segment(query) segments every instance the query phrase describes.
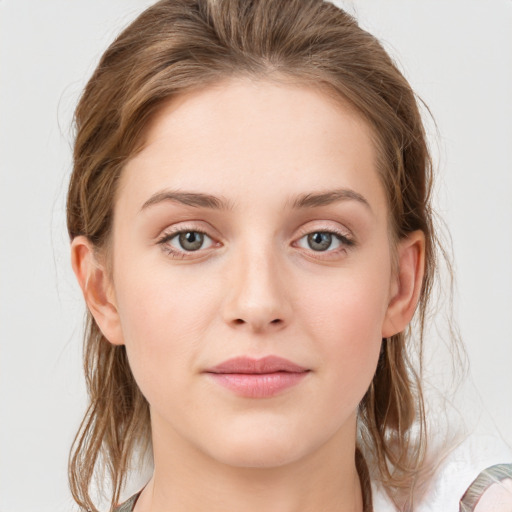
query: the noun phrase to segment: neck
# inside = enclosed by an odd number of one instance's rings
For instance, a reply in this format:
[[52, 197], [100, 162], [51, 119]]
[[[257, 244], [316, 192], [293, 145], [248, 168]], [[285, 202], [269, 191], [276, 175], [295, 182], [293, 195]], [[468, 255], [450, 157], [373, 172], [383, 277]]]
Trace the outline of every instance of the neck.
[[337, 433], [325, 444], [312, 453], [292, 462], [275, 467], [236, 467], [219, 462], [186, 443], [178, 442], [166, 433], [165, 438], [153, 431], [154, 474], [138, 500], [135, 512], [197, 512], [207, 510], [211, 512], [233, 512], [242, 510], [246, 512], [319, 512], [362, 512], [363, 508], [361, 488], [355, 461], [355, 421], [354, 428]]

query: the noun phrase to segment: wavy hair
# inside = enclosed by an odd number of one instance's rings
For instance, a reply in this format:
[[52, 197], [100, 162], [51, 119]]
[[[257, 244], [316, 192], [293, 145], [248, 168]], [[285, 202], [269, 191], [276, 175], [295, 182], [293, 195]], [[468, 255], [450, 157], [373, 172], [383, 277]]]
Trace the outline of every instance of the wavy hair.
[[[162, 0], [144, 11], [107, 49], [84, 90], [75, 113], [76, 134], [73, 165], [67, 200], [67, 226], [71, 239], [79, 235], [87, 237], [99, 251], [109, 246], [117, 184], [126, 162], [140, 149], [144, 130], [161, 106], [182, 92], [238, 76], [278, 81], [283, 80], [320, 88], [333, 97], [350, 103], [370, 125], [378, 152], [378, 171], [388, 199], [391, 237], [394, 242], [415, 230], [422, 230], [426, 239], [425, 274], [416, 315], [417, 335], [415, 339], [420, 362], [426, 316], [436, 268], [437, 240], [433, 227], [431, 205], [432, 165], [418, 103], [411, 87], [376, 38], [359, 27], [354, 18], [331, 3], [323, 0]], [[136, 447], [147, 449], [150, 443], [149, 406], [133, 378], [124, 347], [108, 343], [89, 312], [84, 341], [84, 366], [90, 403], [71, 450], [69, 464], [70, 487], [75, 501], [84, 510], [98, 511], [89, 492], [98, 468], [106, 469], [112, 485], [111, 507], [118, 503]], [[420, 376], [408, 357], [409, 331], [384, 340], [374, 379], [359, 407], [357, 467], [361, 477], [367, 510], [371, 501], [370, 478], [381, 483], [394, 501], [406, 510], [412, 503], [413, 490], [424, 461], [426, 445], [426, 424]]]

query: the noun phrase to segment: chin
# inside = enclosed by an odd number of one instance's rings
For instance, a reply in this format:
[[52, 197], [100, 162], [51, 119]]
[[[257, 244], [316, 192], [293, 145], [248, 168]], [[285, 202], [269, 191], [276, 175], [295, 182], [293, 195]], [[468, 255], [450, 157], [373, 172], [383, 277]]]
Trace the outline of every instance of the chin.
[[255, 443], [250, 445], [241, 444], [232, 447], [218, 454], [216, 458], [225, 464], [235, 467], [246, 468], [264, 468], [269, 469], [284, 466], [300, 459], [300, 455], [296, 450], [291, 450], [283, 449], [283, 446], [278, 443], [269, 443], [264, 446]]
[[291, 431], [274, 431], [267, 428], [258, 429], [253, 427], [242, 432], [230, 432], [228, 436], [224, 436], [216, 442], [210, 445], [210, 456], [227, 465], [244, 468], [273, 468], [283, 466], [294, 462], [305, 456], [308, 451], [304, 438]]

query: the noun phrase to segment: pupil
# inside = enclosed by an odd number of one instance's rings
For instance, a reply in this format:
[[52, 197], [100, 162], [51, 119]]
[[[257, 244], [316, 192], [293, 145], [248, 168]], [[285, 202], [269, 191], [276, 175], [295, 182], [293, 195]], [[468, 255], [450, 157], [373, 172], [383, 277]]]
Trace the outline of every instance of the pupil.
[[331, 244], [332, 240], [332, 235], [329, 233], [316, 232], [318, 233], [313, 233], [308, 236], [308, 243], [311, 249], [318, 251], [324, 251], [328, 249]]
[[203, 233], [193, 232], [187, 232], [179, 234], [179, 241], [184, 250], [193, 251], [200, 249], [203, 243], [204, 237]]

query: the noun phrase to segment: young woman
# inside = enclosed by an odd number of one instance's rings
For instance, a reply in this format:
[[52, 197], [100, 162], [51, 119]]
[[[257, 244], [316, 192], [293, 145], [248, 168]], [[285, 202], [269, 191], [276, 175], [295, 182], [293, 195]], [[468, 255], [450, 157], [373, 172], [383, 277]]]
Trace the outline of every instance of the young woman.
[[[96, 468], [107, 468], [112, 483], [111, 510], [140, 512], [189, 511], [324, 511], [417, 510], [428, 501], [430, 477], [439, 464], [429, 452], [421, 380], [408, 355], [415, 336], [421, 362], [421, 345], [437, 263], [437, 243], [430, 202], [431, 162], [414, 92], [378, 42], [342, 10], [322, 0], [163, 0], [144, 12], [107, 50], [84, 92], [76, 111], [77, 132], [68, 201], [68, 219], [73, 267], [88, 306], [85, 362], [90, 404], [69, 460], [72, 496], [84, 510], [97, 510], [89, 492]], [[141, 491], [118, 507], [125, 479], [142, 453], [153, 455], [153, 475]], [[461, 507], [487, 506], [482, 498], [490, 484], [511, 476], [507, 460], [485, 473], [463, 494]], [[415, 314], [415, 329], [408, 328]]]

